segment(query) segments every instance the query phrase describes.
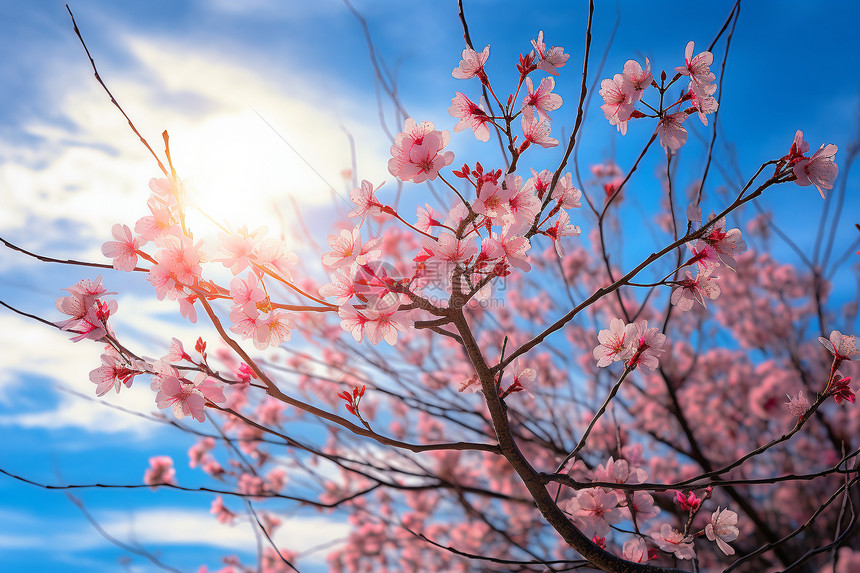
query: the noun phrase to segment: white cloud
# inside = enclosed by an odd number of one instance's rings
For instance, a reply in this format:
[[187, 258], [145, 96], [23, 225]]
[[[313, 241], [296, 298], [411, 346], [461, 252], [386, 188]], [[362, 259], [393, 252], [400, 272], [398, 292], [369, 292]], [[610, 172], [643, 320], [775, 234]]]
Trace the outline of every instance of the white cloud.
[[[257, 536], [251, 525], [251, 517], [244, 512], [244, 503], [228, 499], [224, 503], [238, 515], [233, 525], [222, 524], [204, 510], [197, 510], [166, 507], [139, 509], [130, 513], [87, 507], [88, 511], [106, 532], [120, 541], [140, 545], [150, 550], [162, 546], [208, 546], [231, 551], [256, 552]], [[82, 526], [79, 519], [65, 518], [55, 521], [50, 528], [41, 527], [39, 518], [30, 513], [21, 511], [6, 511], [2, 514], [11, 516], [17, 527], [15, 532], [0, 531], [0, 549], [20, 550], [50, 547], [57, 553], [78, 553], [108, 544], [93, 527]], [[321, 516], [282, 515], [270, 511], [283, 522], [271, 538], [279, 548], [302, 552], [317, 546], [346, 537], [351, 529], [347, 523]], [[324, 561], [326, 551], [308, 555], [308, 561]]]
[[[244, 503], [227, 499], [224, 504], [240, 516], [232, 526], [219, 523], [214, 517], [203, 512], [166, 508], [138, 510], [130, 517], [126, 514], [96, 514], [97, 518], [104, 527], [114, 535], [131, 538], [145, 545], [205, 545], [237, 550], [253, 551], [258, 541], [248, 518], [244, 521], [239, 521], [244, 513]], [[283, 523], [276, 531], [273, 540], [279, 547], [300, 552], [329, 541], [345, 537], [351, 529], [347, 523], [320, 516], [291, 516], [275, 514]]]
[[[19, 395], [29, 396], [27, 384], [45, 384], [41, 388], [43, 396], [56, 399], [57, 403], [49, 407], [26, 412], [12, 413], [0, 417], [0, 425], [50, 429], [73, 428], [102, 433], [131, 432], [141, 436], [149, 434], [156, 427], [153, 423], [102, 405], [97, 401], [91, 401], [57, 390], [57, 385], [94, 398], [94, 385], [89, 379], [89, 372], [100, 365], [101, 346], [89, 341], [72, 344], [67, 334], [17, 316], [12, 316], [4, 309], [4, 315], [0, 316], [3, 326], [0, 330], [0, 346], [4, 349], [0, 356], [0, 402], [8, 406], [20, 402]], [[111, 403], [137, 412], [148, 413], [156, 410], [148, 381], [139, 380], [132, 388], [126, 388], [118, 395], [109, 394], [104, 398]]]

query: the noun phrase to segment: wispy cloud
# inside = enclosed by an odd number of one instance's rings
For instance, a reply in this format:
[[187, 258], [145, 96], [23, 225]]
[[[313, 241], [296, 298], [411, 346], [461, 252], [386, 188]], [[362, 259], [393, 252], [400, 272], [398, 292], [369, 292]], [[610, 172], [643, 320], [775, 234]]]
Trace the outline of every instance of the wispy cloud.
[[[206, 546], [231, 551], [252, 553], [256, 551], [257, 543], [256, 524], [251, 525], [252, 518], [244, 514], [242, 504], [232, 508], [239, 515], [232, 525], [221, 524], [213, 516], [202, 510], [166, 507], [149, 508], [126, 512], [88, 508], [93, 517], [108, 534], [123, 542], [143, 547], [151, 551], [168, 546]], [[105, 541], [94, 528], [81, 526], [80, 520], [68, 517], [57, 521], [47, 530], [40, 526], [40, 518], [26, 511], [4, 511], [1, 515], [10, 517], [17, 527], [17, 532], [0, 530], [0, 548], [8, 550], [29, 550], [51, 546], [53, 552], [72, 554], [84, 552], [103, 545]], [[346, 537], [350, 529], [349, 524], [322, 516], [274, 515], [283, 522], [271, 538], [279, 548], [300, 552]], [[321, 561], [326, 557], [324, 552], [307, 555], [309, 561]]]

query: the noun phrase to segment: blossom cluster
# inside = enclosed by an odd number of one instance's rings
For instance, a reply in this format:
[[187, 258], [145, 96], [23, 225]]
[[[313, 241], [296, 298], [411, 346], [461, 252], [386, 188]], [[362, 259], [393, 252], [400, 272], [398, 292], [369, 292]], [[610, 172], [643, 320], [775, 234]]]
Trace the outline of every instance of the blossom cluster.
[[699, 303], [702, 307], [706, 307], [706, 299], [714, 300], [718, 298], [721, 292], [716, 280], [715, 270], [722, 265], [731, 270], [735, 269], [737, 265], [735, 257], [745, 251], [747, 247], [738, 228], [726, 230], [726, 218], [721, 218], [715, 221], [712, 215], [707, 232], [700, 239], [686, 243], [691, 256], [682, 266], [696, 265], [698, 275], [694, 278], [689, 271], [685, 271], [686, 278], [675, 282], [676, 286], [671, 294], [671, 302], [681, 310], [690, 310], [695, 302]]
[[649, 328], [646, 320], [628, 324], [618, 318], [611, 318], [609, 329], [602, 329], [598, 334], [599, 345], [593, 349], [593, 356], [597, 362], [597, 367], [605, 367], [616, 361], [623, 361], [628, 369], [633, 369], [641, 365], [653, 371], [659, 367], [659, 358], [665, 350], [666, 336], [656, 328]]
[[792, 172], [795, 178], [795, 183], [801, 186], [814, 185], [818, 190], [822, 198], [825, 198], [824, 190], [831, 190], [838, 173], [838, 166], [835, 162], [834, 157], [838, 150], [837, 146], [833, 144], [822, 144], [811, 157], [804, 156], [810, 149], [809, 143], [803, 140], [803, 131], [797, 130], [788, 154], [781, 159], [781, 163], [785, 162]]
[[[618, 489], [603, 485], [578, 490], [565, 506], [565, 510], [583, 534], [596, 540], [602, 540], [605, 550], [605, 538], [614, 524], [624, 521], [632, 522], [637, 533], [662, 512], [651, 494], [646, 491]], [[651, 526], [650, 540], [654, 542], [659, 550], [673, 555], [679, 559], [695, 559], [694, 538], [705, 534], [708, 540], [716, 542], [720, 550], [727, 555], [734, 555], [734, 549], [727, 543], [737, 539], [739, 534], [737, 513], [718, 507], [702, 531], [693, 536], [688, 530], [680, 531], [668, 523]], [[605, 464], [601, 464], [588, 474], [593, 481], [603, 484], [636, 485], [646, 482], [648, 475], [644, 468], [637, 466], [625, 459], [615, 460], [611, 455]], [[649, 547], [643, 534], [624, 542], [621, 555], [627, 560], [636, 563], [642, 563], [656, 558], [657, 552]], [[694, 517], [704, 500], [695, 496], [693, 492], [683, 496], [679, 491], [676, 496], [680, 508]], [[705, 498], [711, 496], [709, 487]]]
[[[437, 303], [441, 306], [487, 300], [493, 279], [509, 275], [513, 269], [529, 272], [530, 237], [537, 234], [550, 238], [559, 256], [563, 256], [563, 238], [580, 235], [580, 228], [572, 223], [567, 209], [580, 207], [581, 191], [573, 186], [571, 173], [558, 176], [546, 169], [525, 180], [514, 172], [503, 175], [500, 169], [485, 171], [480, 163], [451, 171], [475, 192], [470, 198], [464, 197], [444, 214], [427, 205], [418, 208], [414, 225], [376, 197], [377, 188], [365, 180], [350, 193], [355, 207], [349, 216], [361, 218], [359, 224], [329, 237], [328, 242], [332, 250], [322, 255], [322, 264], [332, 272], [332, 282], [319, 288], [320, 297], [335, 297], [342, 328], [359, 341], [366, 335], [373, 345], [382, 340], [394, 345], [399, 332], [407, 331], [416, 318], [415, 307], [427, 307], [425, 296], [440, 288], [450, 300]], [[509, 139], [510, 149], [517, 158], [533, 144], [549, 148], [559, 142], [549, 136], [550, 113], [563, 105], [560, 95], [553, 93], [554, 79], [545, 76], [536, 87], [529, 74], [539, 70], [555, 75], [569, 57], [558, 46], [547, 50], [541, 33], [532, 43], [535, 50], [520, 59], [518, 88], [503, 108], [501, 116], [493, 116], [458, 91], [448, 112], [458, 120], [454, 132], [470, 128], [479, 140], [488, 141], [491, 127], [502, 130]], [[406, 118], [403, 131], [396, 135], [388, 165], [391, 175], [404, 182], [420, 183], [440, 179], [452, 189], [442, 170], [454, 161], [453, 153], [445, 149], [450, 141], [450, 132], [436, 129], [433, 123]], [[413, 260], [413, 269], [396, 268], [381, 261], [380, 237], [360, 238], [367, 217], [377, 220], [396, 219], [421, 236], [420, 250]], [[481, 53], [466, 47], [460, 64], [451, 74], [458, 79], [476, 78], [493, 91], [484, 67], [489, 57], [489, 45]], [[520, 115], [524, 141], [518, 144], [508, 128], [516, 117]], [[518, 112], [512, 106], [523, 86], [525, 92]]]
[[108, 324], [109, 317], [117, 311], [118, 305], [114, 299], [107, 302], [101, 300], [104, 296], [116, 294], [115, 292], [107, 292], [102, 285], [102, 278], [100, 274], [95, 280], [83, 279], [73, 286], [66, 289], [70, 295], [58, 298], [55, 305], [58, 311], [71, 317], [55, 324], [62, 330], [72, 332], [77, 335], [70, 339], [74, 342], [86, 339], [98, 341], [112, 333]]
[[[660, 118], [655, 132], [660, 138], [660, 142], [668, 154], [674, 153], [686, 143], [688, 130], [682, 125], [690, 114], [697, 113], [703, 124], [708, 125], [707, 115], [717, 111], [718, 103], [712, 95], [716, 92], [715, 75], [709, 70], [713, 60], [712, 52], [704, 51], [693, 57], [695, 44], [690, 40], [685, 49], [685, 65], [675, 68], [677, 75], [669, 84], [665, 86], [665, 71], [661, 77], [662, 84], [658, 85], [651, 74], [650, 61], [646, 57], [644, 70], [636, 60], [627, 60], [621, 74], [615, 74], [613, 78], [602, 80], [599, 93], [605, 102], [601, 107], [607, 120], [622, 133], [626, 134], [628, 120], [647, 117]], [[671, 84], [683, 75], [690, 78], [687, 89], [675, 103], [663, 108], [663, 96]], [[636, 104], [641, 101], [645, 91], [651, 85], [660, 91], [660, 109], [645, 104], [653, 113], [649, 114], [635, 109]], [[687, 102], [691, 105], [685, 109], [680, 107]], [[670, 111], [677, 105], [677, 111]]]

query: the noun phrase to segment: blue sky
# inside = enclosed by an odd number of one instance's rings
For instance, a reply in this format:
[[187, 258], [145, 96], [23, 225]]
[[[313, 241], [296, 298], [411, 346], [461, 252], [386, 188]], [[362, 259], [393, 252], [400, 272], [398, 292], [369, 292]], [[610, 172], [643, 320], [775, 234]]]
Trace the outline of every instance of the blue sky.
[[[358, 178], [387, 180], [388, 141], [378, 123], [373, 71], [359, 24], [342, 3], [332, 0], [302, 2], [204, 0], [134, 3], [74, 2], [70, 4], [105, 81], [152, 144], [168, 129], [176, 162], [187, 181], [203, 191], [211, 212], [253, 224], [279, 225], [272, 204], [288, 214], [293, 196], [322, 238], [344, 205], [330, 195], [329, 184], [342, 193], [348, 184], [339, 173], [352, 164], [345, 129], [356, 139]], [[95, 82], [62, 2], [18, 2], [0, 1], [0, 78], [4, 104], [0, 110], [0, 237], [50, 256], [97, 260], [114, 222], [132, 223], [144, 213], [148, 179], [157, 175], [156, 167]], [[853, 2], [771, 2], [744, 3], [728, 58], [719, 120], [718, 165], [729, 171], [732, 154], [742, 175], [787, 152], [796, 129], [802, 129], [814, 149], [822, 142], [837, 143], [843, 156], [860, 123], [858, 63], [860, 4]], [[0, 468], [43, 483], [140, 483], [150, 455], [169, 454], [176, 459], [180, 484], [200, 485], [206, 480], [187, 467], [185, 453], [192, 440], [166, 428], [70, 394], [69, 389], [94, 397], [87, 373], [98, 365], [99, 345], [70, 344], [63, 335], [4, 311], [0, 313], [0, 420], [5, 438], [0, 446]], [[368, 1], [354, 3], [368, 21], [375, 43], [396, 78], [401, 101], [414, 117], [450, 131], [455, 123], [446, 111], [456, 90], [476, 98], [479, 86], [450, 77], [464, 47], [455, 2]], [[208, 514], [210, 495], [142, 491], [86, 490], [77, 492], [94, 516], [116, 537], [143, 545], [183, 572], [205, 563], [215, 569], [220, 555], [232, 551], [251, 556], [256, 542], [247, 525], [221, 529]], [[123, 552], [103, 540], [61, 492], [40, 490], [0, 476], [0, 554], [7, 571], [116, 571]], [[513, 78], [516, 58], [542, 28], [548, 44], [562, 45], [572, 56], [556, 83], [565, 105], [554, 115], [553, 134], [570, 133], [579, 89], [586, 5], [581, 2], [541, 2], [539, 11], [520, 3], [465, 1], [475, 47], [492, 46], [487, 72], [503, 86]], [[687, 40], [706, 47], [731, 10], [729, 2], [599, 2], [595, 18], [591, 81], [617, 18], [619, 26], [600, 78], [619, 72], [627, 59], [649, 57], [655, 71], [680, 66]], [[107, 271], [106, 285], [120, 293], [117, 325], [152, 357], [164, 354], [165, 331], [191, 342], [203, 331], [181, 322], [172, 304], [158, 304], [141, 278]], [[89, 270], [38, 263], [0, 248], [0, 300], [55, 321], [54, 300]], [[625, 170], [650, 136], [653, 126], [632, 122], [625, 137], [616, 134], [593, 101], [582, 130], [582, 168], [613, 156]], [[761, 203], [800, 244], [809, 244], [823, 203], [814, 189], [789, 185], [767, 194]], [[638, 225], [639, 209], [653, 210], [660, 194], [651, 174], [666, 161], [659, 149], [648, 157], [628, 190], [631, 199], [624, 212], [632, 230]], [[295, 549], [344, 535], [338, 516], [298, 515], [283, 534]], [[852, 173], [837, 239], [843, 246], [856, 239], [860, 212], [857, 172]], [[497, 150], [464, 132], [451, 138], [457, 165], [479, 159], [493, 166]], [[109, 401], [143, 413], [156, 410], [145, 382]], [[702, 143], [691, 133], [681, 176], [700, 174]], [[404, 189], [406, 211], [431, 199], [423, 188]], [[717, 170], [709, 176], [707, 210], [720, 207], [713, 190], [725, 181]], [[535, 153], [535, 169], [553, 167], [560, 150]], [[305, 559], [302, 571], [324, 570], [324, 552]], [[846, 300], [855, 295], [851, 277], [836, 282]], [[152, 567], [136, 557], [128, 570], [147, 571]], [[776, 255], [791, 261], [791, 251], [775, 242]], [[714, 49], [718, 76], [725, 43]], [[706, 138], [710, 133], [690, 120], [687, 127]], [[590, 220], [575, 221], [587, 231]]]

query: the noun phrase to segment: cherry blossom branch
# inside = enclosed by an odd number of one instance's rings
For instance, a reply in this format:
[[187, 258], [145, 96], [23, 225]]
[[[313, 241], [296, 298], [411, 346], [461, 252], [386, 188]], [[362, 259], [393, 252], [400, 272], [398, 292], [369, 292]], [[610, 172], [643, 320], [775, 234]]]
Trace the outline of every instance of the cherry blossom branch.
[[[470, 49], [474, 50], [474, 46], [472, 42], [464, 11], [462, 0], [458, 0], [458, 14], [463, 30], [465, 43]], [[496, 133], [502, 157], [505, 163], [507, 169], [510, 167], [511, 163], [506, 154], [503, 139], [497, 125], [493, 122], [497, 128]], [[482, 81], [482, 92], [484, 100], [487, 104], [488, 108], [488, 112], [490, 116], [495, 115], [488, 96], [486, 87]]]
[[729, 573], [743, 563], [768, 551], [775, 549], [812, 526], [819, 515], [831, 504], [837, 499], [843, 491], [846, 492], [854, 485], [860, 482], [860, 476], [857, 476], [847, 483], [839, 487], [813, 514], [808, 520], [790, 533], [777, 541], [771, 542], [733, 562], [730, 566], [723, 570], [723, 573]]
[[394, 104], [397, 109], [405, 118], [409, 115], [399, 102], [393, 87], [389, 86], [382, 73], [382, 69], [377, 58], [375, 49], [369, 27], [364, 17], [354, 8], [349, 0], [342, 0], [344, 4], [358, 21], [362, 29], [368, 48], [372, 64], [376, 72], [378, 82]]
[[633, 370], [628, 365], [624, 370], [618, 381], [614, 384], [606, 398], [601, 406], [591, 419], [591, 421], [576, 446], [563, 460], [558, 466], [555, 473], [559, 472], [562, 468], [584, 448], [588, 437], [591, 433], [597, 422], [604, 413], [612, 400], [616, 395], [627, 376]]
[[260, 265], [256, 263], [252, 263], [255, 269], [257, 269], [273, 278], [277, 281], [287, 286], [301, 295], [313, 301], [326, 306], [328, 310], [337, 311], [337, 305], [332, 304], [311, 295], [298, 287], [291, 282], [285, 279], [264, 266]]
[[[849, 535], [852, 535], [857, 524], [857, 514], [853, 511], [853, 503], [851, 504], [852, 512], [852, 516], [848, 526], [844, 532], [836, 537], [833, 542], [818, 548], [808, 550], [807, 552], [794, 562], [785, 570], [790, 571], [795, 570], [801, 565], [816, 555], [829, 551], [834, 551], [847, 540]], [[833, 560], [834, 567], [836, 567], [838, 559], [838, 554], [835, 554]], [[850, 501], [850, 497], [846, 492], [845, 499]]]
[[[381, 482], [372, 486], [335, 502], [325, 503], [309, 499], [287, 495], [269, 491], [250, 493], [243, 493], [238, 491], [217, 489], [204, 486], [196, 487], [188, 487], [170, 483], [144, 484], [104, 484], [100, 483], [86, 484], [64, 484], [60, 485], [43, 483], [15, 474], [0, 467], [0, 474], [24, 483], [46, 490], [110, 489], [146, 489], [154, 487], [162, 487], [179, 491], [201, 493], [211, 493], [231, 496], [244, 499], [257, 498], [273, 498], [299, 502], [305, 505], [309, 505], [323, 509], [331, 509], [357, 498], [366, 495], [382, 486]], [[407, 488], [418, 486], [403, 486]]]
[[465, 348], [479, 379], [502, 453], [519, 476], [534, 499], [539, 510], [547, 521], [572, 547], [593, 564], [601, 569], [615, 573], [651, 572], [656, 573], [680, 573], [680, 570], [639, 564], [624, 560], [602, 549], [580, 531], [568, 518], [553, 499], [542, 482], [540, 476], [521, 452], [511, 433], [504, 406], [496, 392], [494, 371], [488, 366], [467, 322], [461, 308], [453, 313], [454, 323], [463, 339]]
[[587, 81], [587, 76], [592, 36], [591, 32], [594, 12], [594, 0], [589, 0], [588, 12], [585, 35], [585, 44], [580, 95], [574, 126], [568, 141], [565, 152], [559, 165], [554, 172], [547, 192], [540, 209], [536, 215], [533, 225], [524, 236], [528, 238], [534, 235], [537, 231], [542, 214], [551, 201], [562, 172], [565, 168], [576, 143], [576, 138], [584, 118], [584, 109], [588, 90]]
[[154, 158], [160, 169], [166, 177], [170, 175], [158, 157], [144, 137], [138, 131], [129, 117], [117, 101], [100, 76], [94, 61], [83, 39], [72, 12], [67, 3], [66, 5], [67, 10], [70, 15], [73, 25], [74, 30], [86, 53], [91, 65], [96, 79], [110, 98], [111, 102], [120, 111], [127, 121], [129, 126], [142, 143]]
[[[36, 254], [12, 243], [0, 237], [0, 241], [7, 247], [12, 250], [17, 251], [43, 262], [57, 263], [62, 264], [114, 270], [116, 268], [110, 264], [98, 263], [68, 259], [58, 259]], [[143, 272], [149, 272], [149, 269], [139, 267], [135, 267], [132, 271]]]
[[[712, 135], [707, 152], [705, 168], [700, 183], [696, 198], [696, 206], [698, 207], [701, 201], [704, 187], [710, 168], [713, 156], [713, 152], [718, 133], [717, 128], [717, 124], [722, 102], [723, 88], [723, 82], [725, 75], [725, 69], [730, 45], [739, 16], [740, 10], [740, 1], [738, 0], [732, 10], [734, 17], [730, 30], [727, 36], [725, 53], [721, 63], [721, 70], [718, 83], [717, 98], [717, 109], [713, 112], [712, 127]], [[713, 42], [709, 50], [711, 50], [720, 36], [724, 32], [729, 21], [732, 21], [732, 13], [727, 20], [722, 29]]]
[[604, 296], [617, 290], [653, 262], [687, 242], [695, 240], [704, 235], [710, 227], [727, 214], [733, 211], [742, 205], [758, 197], [766, 189], [774, 184], [784, 182], [773, 177], [769, 179], [746, 197], [742, 196], [766, 166], [776, 162], [768, 161], [762, 165], [741, 191], [736, 200], [710, 221], [704, 224], [697, 230], [687, 234], [657, 252], [650, 255], [639, 264], [626, 274], [608, 286], [599, 288], [586, 299], [539, 334], [519, 347], [506, 359], [498, 365], [494, 366], [493, 370], [504, 367], [542, 342], [551, 334], [561, 329], [583, 309], [589, 306]]
[[272, 538], [261, 521], [258, 515], [250, 501], [246, 498], [245, 502], [248, 509], [252, 515], [258, 526], [270, 545], [274, 550], [277, 555], [284, 564], [297, 573], [300, 573], [298, 569], [288, 560], [284, 557]]
[[175, 573], [182, 573], [181, 571], [160, 561], [154, 554], [144, 549], [134, 547], [117, 539], [109, 534], [89, 512], [81, 500], [67, 492], [66, 496], [81, 512], [94, 529], [106, 540], [112, 544], [128, 552], [145, 558], [162, 570], [169, 571]]
[[830, 475], [844, 475], [849, 476], [854, 473], [858, 473], [858, 469], [849, 469], [841, 467], [849, 461], [860, 455], [860, 451], [854, 451], [841, 459], [833, 466], [818, 472], [805, 474], [783, 474], [770, 477], [756, 478], [719, 479], [703, 481], [701, 476], [671, 483], [663, 483], [645, 482], [638, 484], [607, 482], [598, 480], [586, 482], [576, 480], [565, 473], [541, 474], [541, 479], [546, 483], [555, 482], [575, 490], [587, 489], [594, 487], [600, 487], [628, 492], [641, 491], [663, 492], [682, 489], [691, 490], [697, 490], [709, 487], [718, 487], [734, 485], [765, 485], [793, 481], [810, 481]]
[[431, 539], [422, 533], [413, 531], [408, 526], [401, 522], [400, 525], [403, 529], [417, 538], [422, 540], [434, 546], [457, 555], [473, 560], [484, 561], [501, 564], [516, 565], [544, 565], [548, 567], [552, 565], [572, 565], [576, 568], [582, 566], [586, 566], [590, 564], [587, 560], [576, 560], [528, 561], [505, 559], [466, 552], [455, 548], [449, 545], [444, 545]]
[[[241, 347], [237, 342], [228, 335], [208, 302], [203, 298], [199, 298], [206, 312], [222, 339], [233, 349], [264, 383], [267, 388], [267, 394], [280, 401], [350, 430], [354, 434], [372, 438], [382, 444], [406, 449], [417, 453], [426, 451], [441, 450], [479, 450], [497, 454], [500, 453], [497, 447], [489, 444], [462, 442], [425, 445], [410, 444], [389, 438], [352, 423], [341, 417], [291, 397], [283, 393], [256, 363]], [[265, 429], [261, 425], [258, 429]]]

